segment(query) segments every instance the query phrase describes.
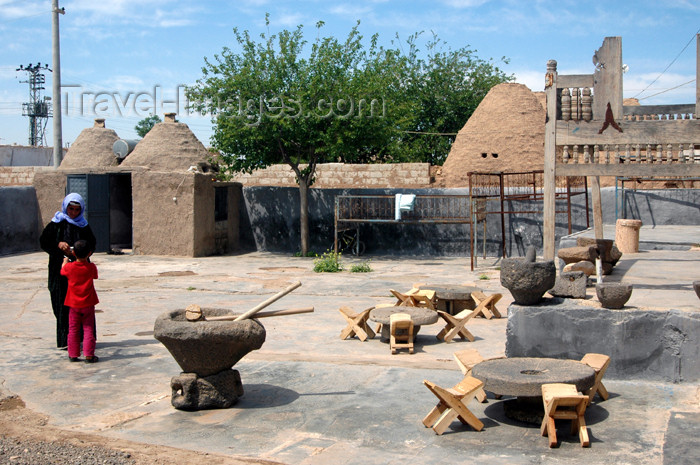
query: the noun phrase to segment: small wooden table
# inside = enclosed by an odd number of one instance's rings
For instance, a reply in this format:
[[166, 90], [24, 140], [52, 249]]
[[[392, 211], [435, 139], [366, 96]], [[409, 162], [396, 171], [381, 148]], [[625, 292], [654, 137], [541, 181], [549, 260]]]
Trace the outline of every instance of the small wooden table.
[[468, 309], [472, 310], [476, 308], [476, 304], [471, 295], [472, 292], [481, 291], [479, 287], [460, 285], [434, 285], [427, 284], [416, 287], [420, 290], [435, 290], [438, 303], [444, 302], [446, 312], [453, 315], [464, 309]]
[[472, 376], [484, 382], [484, 390], [500, 395], [516, 396], [516, 399], [504, 401], [504, 412], [508, 417], [534, 424], [539, 424], [542, 420], [544, 414], [541, 389], [542, 384], [557, 383], [574, 384], [578, 392], [584, 392], [594, 385], [595, 379], [595, 370], [583, 363], [573, 360], [545, 358], [513, 357], [514, 358], [493, 359], [478, 363], [472, 369]]
[[435, 324], [438, 320], [438, 314], [436, 311], [423, 307], [399, 306], [384, 306], [370, 310], [369, 319], [377, 323], [382, 324], [381, 333], [381, 342], [388, 342], [390, 335], [390, 318], [392, 314], [399, 313], [405, 313], [411, 316], [414, 326], [414, 339], [422, 325]]

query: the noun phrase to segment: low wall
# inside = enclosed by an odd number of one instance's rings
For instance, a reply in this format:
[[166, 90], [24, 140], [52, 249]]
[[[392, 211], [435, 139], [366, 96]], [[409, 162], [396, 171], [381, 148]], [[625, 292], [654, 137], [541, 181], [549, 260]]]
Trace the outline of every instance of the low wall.
[[39, 209], [34, 187], [0, 187], [0, 207], [6, 214], [0, 216], [0, 254], [4, 255], [15, 253], [35, 251], [39, 250], [39, 243], [40, 229], [38, 225]]
[[[314, 188], [320, 189], [326, 188], [426, 188], [431, 186], [430, 164], [426, 163], [359, 164], [329, 163], [317, 165], [315, 177]], [[289, 165], [283, 164], [271, 166], [265, 169], [256, 170], [249, 174], [238, 174], [231, 180], [242, 184], [244, 187], [258, 186], [297, 187], [295, 176]]]
[[678, 382], [696, 382], [700, 380], [700, 312], [682, 312], [678, 310], [658, 311], [647, 311], [635, 309], [609, 310], [582, 305], [573, 299], [553, 298], [538, 306], [523, 306], [511, 304], [508, 310], [506, 353], [507, 357], [547, 357], [580, 360], [586, 352], [601, 353], [611, 356], [611, 363], [606, 373], [606, 377], [621, 379], [639, 379]]

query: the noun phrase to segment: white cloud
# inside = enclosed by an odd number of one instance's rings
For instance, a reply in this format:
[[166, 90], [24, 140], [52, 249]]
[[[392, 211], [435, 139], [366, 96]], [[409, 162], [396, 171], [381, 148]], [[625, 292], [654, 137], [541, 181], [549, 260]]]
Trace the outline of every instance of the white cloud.
[[440, 2], [452, 7], [457, 8], [470, 8], [477, 7], [489, 2], [491, 0], [441, 0]]

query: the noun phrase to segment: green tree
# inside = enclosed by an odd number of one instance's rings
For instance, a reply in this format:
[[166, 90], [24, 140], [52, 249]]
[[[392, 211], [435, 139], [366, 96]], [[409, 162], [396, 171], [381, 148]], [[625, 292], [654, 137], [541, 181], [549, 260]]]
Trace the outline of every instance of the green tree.
[[[402, 138], [401, 151], [396, 157], [406, 161], [419, 162], [427, 162], [433, 165], [442, 165], [458, 132], [468, 120], [491, 88], [499, 83], [512, 81], [513, 77], [505, 74], [492, 60], [486, 61], [477, 57], [473, 51], [466, 47], [452, 50], [434, 34], [425, 47], [425, 53], [421, 53], [418, 42], [421, 34], [417, 33], [408, 38], [402, 80], [405, 84], [404, 101], [407, 109], [404, 113], [406, 117], [401, 124], [404, 134]], [[508, 61], [504, 56], [501, 61], [507, 65]]]
[[235, 52], [226, 46], [213, 60], [206, 59], [202, 69], [203, 77], [185, 91], [192, 110], [212, 115], [214, 127], [212, 146], [220, 152], [219, 165], [224, 175], [255, 170], [279, 163], [287, 163], [295, 174], [300, 194], [301, 255], [307, 255], [309, 241], [308, 192], [313, 183], [317, 164], [326, 162], [367, 163], [409, 161], [426, 161], [438, 165], [444, 161], [454, 137], [436, 136], [428, 133], [457, 133], [493, 85], [510, 80], [493, 63], [479, 60], [470, 49], [449, 50], [435, 35], [422, 53], [418, 46], [419, 33], [408, 37], [406, 53], [402, 44], [386, 48], [378, 46], [378, 35], [373, 35], [366, 49], [358, 31], [359, 21], [344, 41], [331, 37], [321, 38], [322, 22], [318, 22], [316, 38], [307, 53], [302, 26], [293, 31], [285, 30], [272, 35], [262, 33], [256, 42], [247, 31], [233, 30], [239, 51]]
[[300, 194], [300, 230], [302, 255], [306, 255], [309, 245], [308, 190], [313, 183], [317, 164], [334, 161], [359, 163], [386, 160], [391, 154], [389, 147], [395, 142], [397, 133], [389, 104], [398, 90], [397, 72], [399, 57], [395, 52], [377, 46], [377, 36], [372, 37], [370, 46], [365, 50], [356, 24], [344, 42], [332, 37], [320, 38], [321, 23], [316, 24], [318, 33], [308, 54], [304, 57], [303, 25], [292, 31], [285, 30], [273, 35], [261, 34], [259, 43], [254, 41], [247, 31], [233, 30], [241, 51], [237, 53], [226, 47], [211, 61], [205, 58], [202, 78], [186, 90], [191, 109], [213, 115], [214, 131], [211, 144], [220, 151], [219, 166], [225, 173], [246, 172], [282, 162], [288, 164], [295, 174]]
[[139, 137], [143, 138], [153, 127], [156, 124], [161, 122], [161, 118], [157, 115], [153, 114], [139, 121], [135, 127], [135, 129]]

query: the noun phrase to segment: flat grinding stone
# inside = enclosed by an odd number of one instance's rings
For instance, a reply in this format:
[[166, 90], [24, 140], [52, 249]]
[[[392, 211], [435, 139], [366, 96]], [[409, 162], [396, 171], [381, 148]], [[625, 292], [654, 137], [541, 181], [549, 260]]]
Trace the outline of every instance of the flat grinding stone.
[[541, 385], [551, 383], [558, 383], [575, 384], [579, 392], [583, 392], [593, 386], [595, 379], [595, 370], [578, 361], [547, 358], [513, 357], [512, 358], [488, 360], [475, 365], [472, 370], [472, 376], [484, 382], [484, 389], [498, 395], [504, 395], [534, 397], [541, 396]]

